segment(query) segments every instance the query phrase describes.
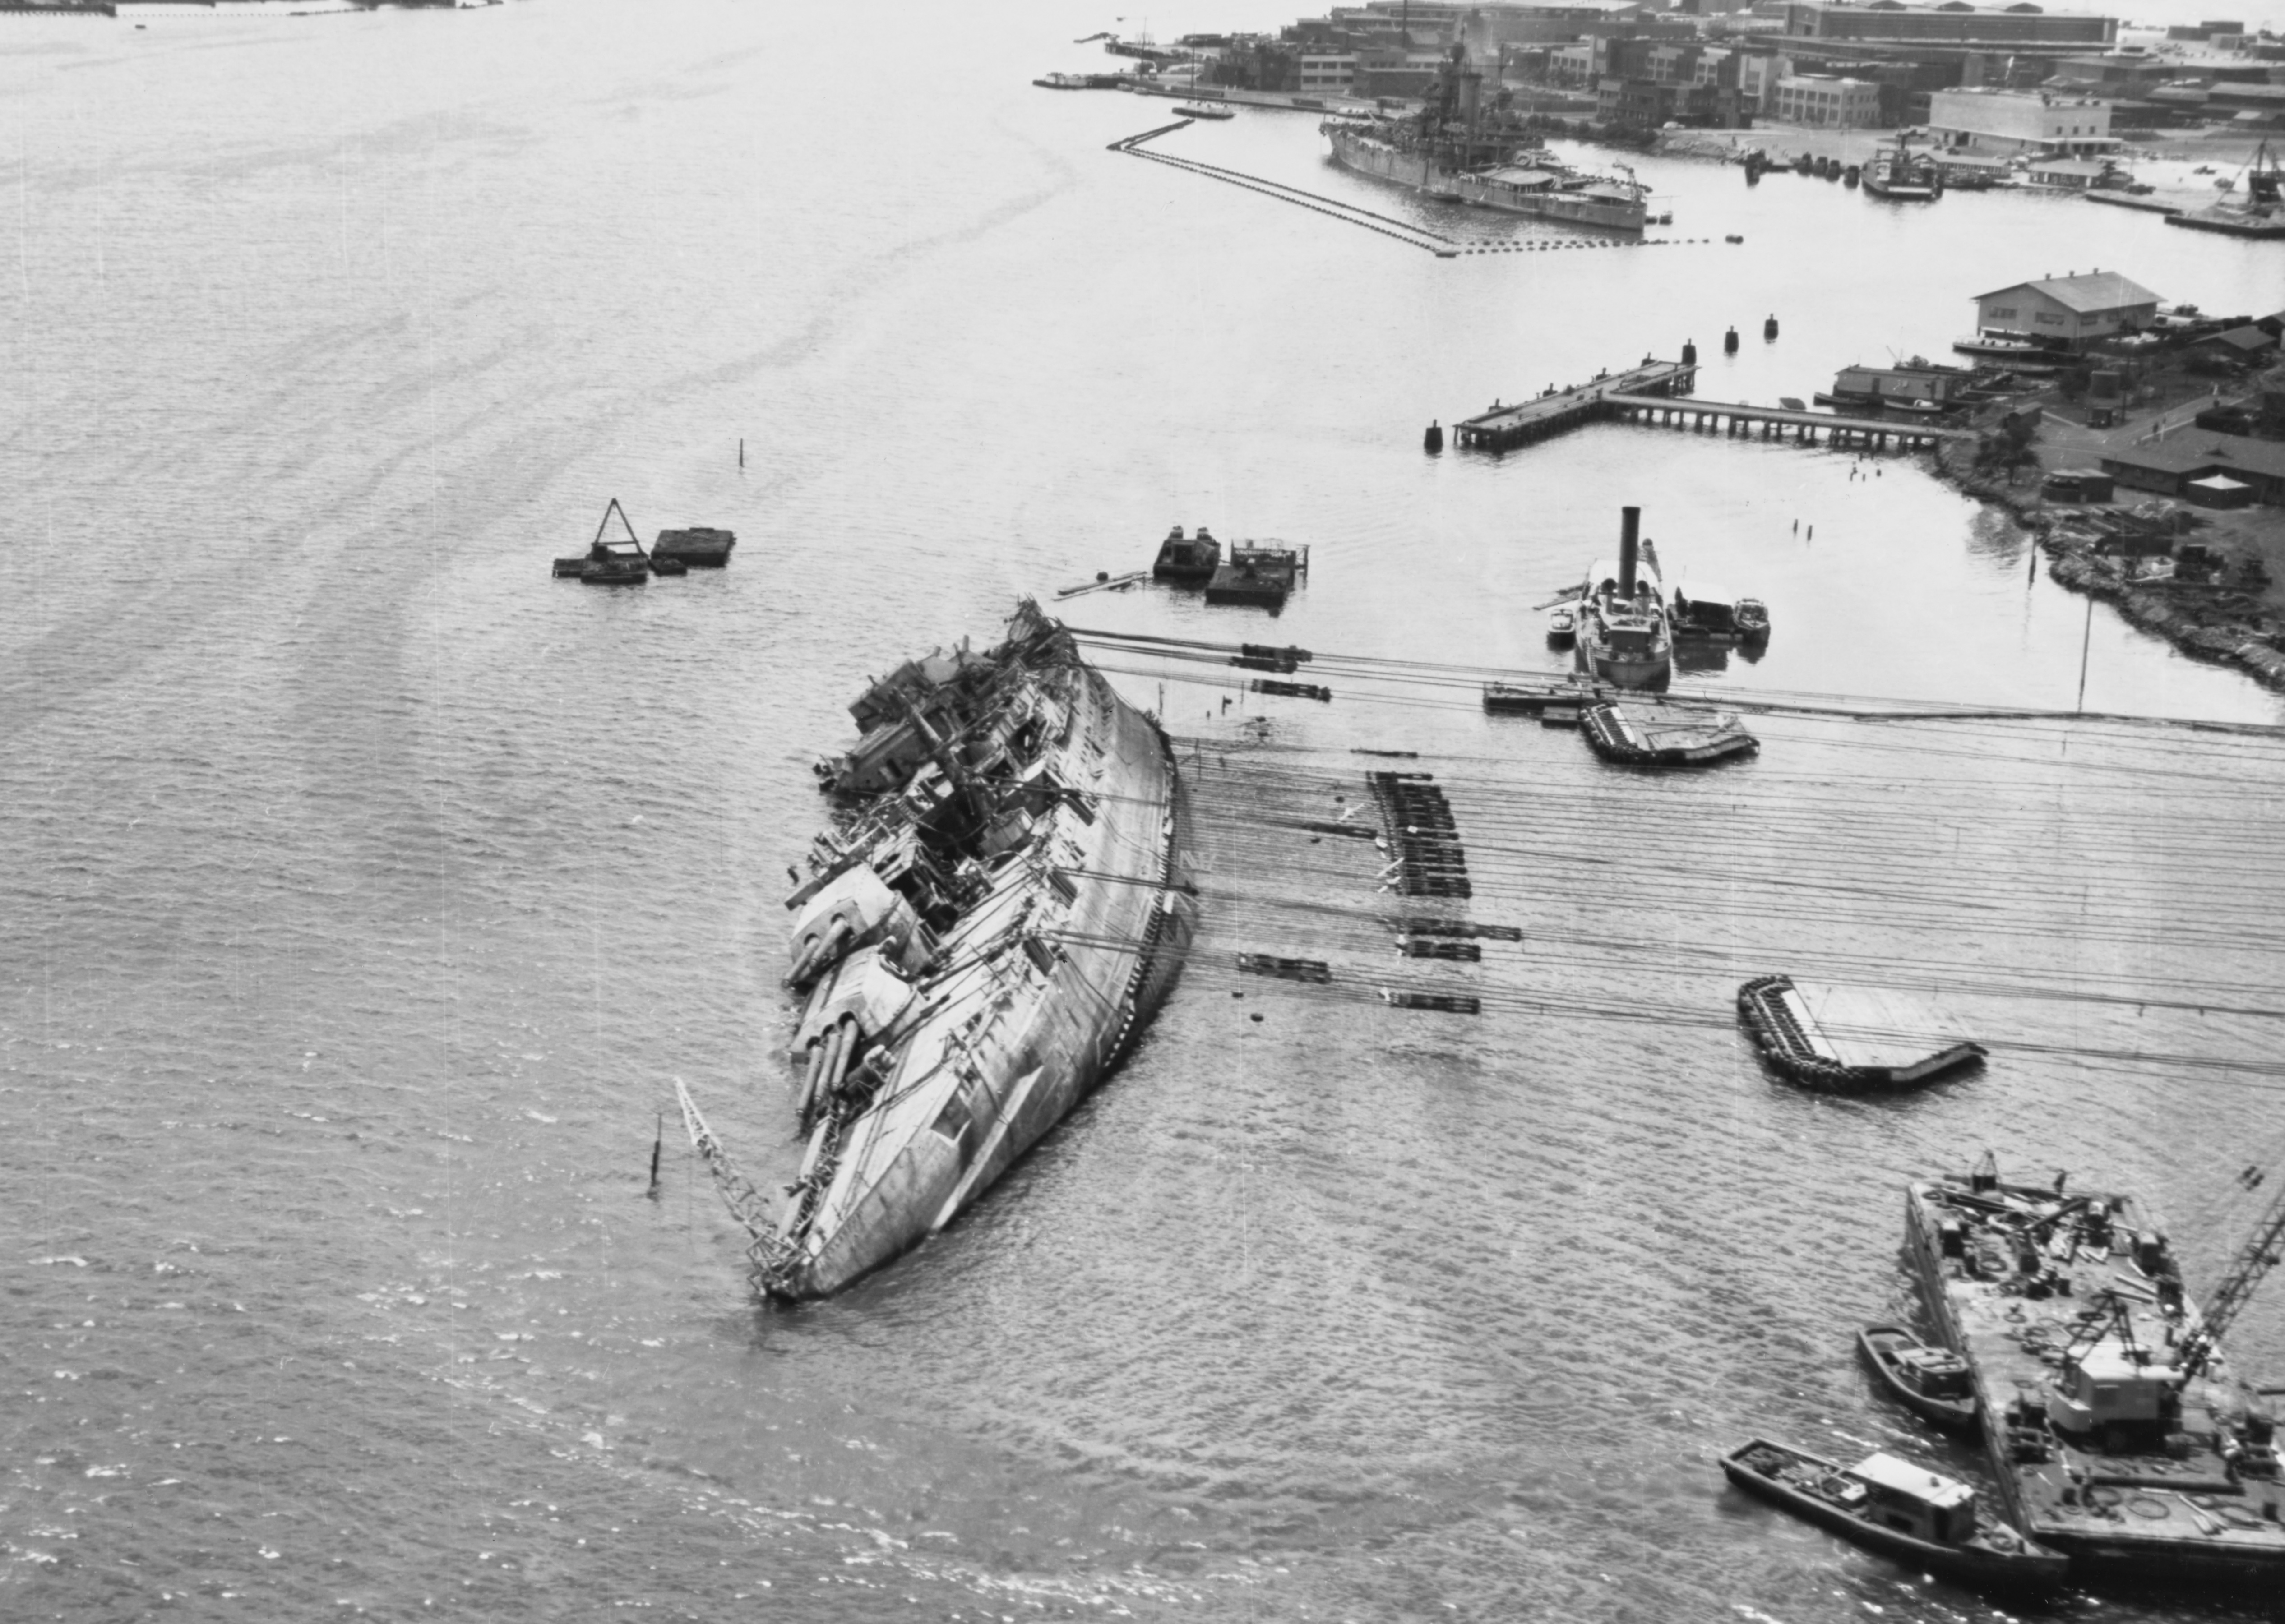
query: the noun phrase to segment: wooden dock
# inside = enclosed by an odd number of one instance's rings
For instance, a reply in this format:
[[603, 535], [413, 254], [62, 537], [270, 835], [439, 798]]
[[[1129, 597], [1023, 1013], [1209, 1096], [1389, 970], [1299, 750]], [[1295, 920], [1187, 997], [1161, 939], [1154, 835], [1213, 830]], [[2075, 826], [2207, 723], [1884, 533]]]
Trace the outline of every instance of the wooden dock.
[[1600, 403], [1608, 414], [1636, 423], [1667, 425], [1738, 437], [1754, 437], [1756, 425], [1762, 439], [1792, 439], [1806, 444], [1818, 443], [1821, 435], [1827, 443], [1886, 450], [1892, 441], [1898, 449], [1917, 449], [1951, 439], [1973, 438], [1973, 430], [1943, 426], [1924, 420], [1857, 417], [1808, 411], [1691, 399], [1677, 400], [1661, 394], [1639, 393], [1606, 395]]
[[1543, 439], [1594, 421], [1608, 420], [1617, 414], [1607, 404], [1614, 395], [1653, 399], [1687, 394], [1695, 381], [1696, 365], [1646, 359], [1639, 365], [1616, 373], [1606, 373], [1588, 383], [1561, 389], [1552, 388], [1529, 402], [1501, 405], [1455, 425], [1456, 444], [1461, 448], [1503, 450]]
[[1700, 400], [1690, 396], [1698, 371], [1696, 365], [1646, 359], [1638, 365], [1566, 388], [1551, 388], [1532, 401], [1495, 407], [1454, 426], [1455, 442], [1459, 448], [1504, 451], [1594, 422], [1618, 421], [1676, 427], [1744, 437], [1794, 441], [1805, 444], [1855, 445], [1875, 450], [1918, 449], [1972, 433], [1920, 420], [1845, 416], [1810, 411]]

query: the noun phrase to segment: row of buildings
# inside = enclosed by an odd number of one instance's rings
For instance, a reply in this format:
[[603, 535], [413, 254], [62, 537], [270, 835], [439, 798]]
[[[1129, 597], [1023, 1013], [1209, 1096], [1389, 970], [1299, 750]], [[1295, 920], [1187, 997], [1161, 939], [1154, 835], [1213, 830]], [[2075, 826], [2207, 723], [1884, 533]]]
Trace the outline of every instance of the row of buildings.
[[2285, 43], [2223, 20], [2171, 32], [2191, 37], [2176, 45], [2121, 50], [2116, 20], [2030, 4], [1978, 4], [1956, 0], [1683, 0], [1674, 12], [1635, 0], [1368, 0], [1289, 25], [1276, 38], [1230, 43], [1209, 70], [1224, 82], [1319, 96], [1395, 101], [1425, 96], [1457, 46], [1488, 82], [1546, 95], [1610, 124], [1653, 129], [1669, 124], [1740, 127], [1759, 120], [1838, 128], [1928, 125], [1949, 145], [1981, 152], [2094, 158], [2116, 143], [2116, 129], [2219, 118], [2242, 124], [2285, 123]]

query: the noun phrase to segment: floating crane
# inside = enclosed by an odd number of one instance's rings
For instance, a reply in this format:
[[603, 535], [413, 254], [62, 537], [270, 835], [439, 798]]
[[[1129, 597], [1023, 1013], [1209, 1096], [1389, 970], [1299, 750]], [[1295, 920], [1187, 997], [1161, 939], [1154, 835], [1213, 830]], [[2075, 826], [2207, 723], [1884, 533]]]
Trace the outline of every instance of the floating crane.
[[[2265, 1275], [2281, 1259], [2281, 1244], [2285, 1244], [2285, 1181], [2231, 1263], [2221, 1282], [2203, 1306], [2203, 1318], [2186, 1342], [2178, 1366], [2187, 1382], [2207, 1366], [2223, 1337]], [[2261, 1173], [2250, 1167], [2241, 1178], [2250, 1189], [2261, 1182]]]

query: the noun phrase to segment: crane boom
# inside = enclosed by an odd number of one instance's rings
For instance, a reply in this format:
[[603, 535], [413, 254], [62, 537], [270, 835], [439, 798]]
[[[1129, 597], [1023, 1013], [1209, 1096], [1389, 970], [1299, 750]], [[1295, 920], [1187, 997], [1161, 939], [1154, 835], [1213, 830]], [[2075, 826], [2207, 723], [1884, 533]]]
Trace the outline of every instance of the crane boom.
[[2191, 1376], [2204, 1367], [2218, 1344], [2265, 1276], [2280, 1260], [2280, 1243], [2285, 1243], [2285, 1181], [2281, 1181], [2280, 1190], [2235, 1255], [2213, 1294], [2203, 1306], [2202, 1322], [2192, 1337], [2179, 1366]]

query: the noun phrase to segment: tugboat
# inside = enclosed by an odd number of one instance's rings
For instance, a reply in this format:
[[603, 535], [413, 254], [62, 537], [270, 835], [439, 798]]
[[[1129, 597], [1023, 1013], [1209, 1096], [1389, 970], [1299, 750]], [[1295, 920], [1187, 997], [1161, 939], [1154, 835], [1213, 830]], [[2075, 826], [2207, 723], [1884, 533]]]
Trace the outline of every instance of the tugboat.
[[1201, 525], [1194, 537], [1185, 538], [1182, 525], [1174, 526], [1161, 545], [1150, 573], [1156, 579], [1182, 585], [1202, 585], [1211, 581], [1221, 561], [1221, 544]]
[[2272, 1597], [2285, 1577], [2285, 1508], [2273, 1414], [2225, 1361], [2221, 1339], [2285, 1244], [2285, 1191], [2265, 1211], [2202, 1312], [2189, 1298], [2167, 1238], [2125, 1194], [2069, 1190], [2064, 1175], [2039, 1186], [2004, 1183], [1989, 1151], [1969, 1175], [1911, 1182], [1906, 1190], [1905, 1247], [1943, 1341], [1967, 1361], [1982, 1410], [1985, 1448], [2011, 1519], [2092, 1576], [2260, 1586]]
[[1567, 603], [1553, 607], [1548, 616], [1545, 639], [1551, 647], [1567, 648], [1573, 646], [1578, 625], [1578, 616], [1574, 608]]
[[2024, 1539], [2008, 1526], [1982, 1524], [1972, 1487], [1886, 1453], [1873, 1453], [1849, 1468], [1791, 1447], [1758, 1439], [1723, 1458], [1723, 1471], [1735, 1486], [1886, 1557], [1979, 1588], [2049, 1591], [2061, 1583], [2069, 1568], [2067, 1557]]
[[1623, 506], [1621, 553], [1615, 565], [1599, 561], [1590, 572], [1580, 601], [1575, 658], [1580, 671], [1594, 679], [1633, 688], [1661, 686], [1672, 677], [1672, 642], [1662, 603], [1655, 553], [1638, 540], [1640, 508]]
[[1977, 1424], [1978, 1408], [1967, 1362], [1947, 1350], [1926, 1345], [1908, 1330], [1896, 1325], [1868, 1326], [1858, 1333], [1859, 1351], [1880, 1376], [1887, 1391], [1912, 1412], [1936, 1427], [1957, 1432], [1973, 1431]]
[[1165, 734], [1084, 662], [1069, 631], [1025, 600], [990, 652], [942, 651], [899, 666], [851, 705], [862, 736], [817, 772], [837, 811], [790, 897], [789, 982], [804, 1000], [790, 1053], [801, 1073], [793, 1108], [810, 1139], [781, 1211], [768, 1212], [686, 1098], [685, 1118], [732, 1207], [755, 1237], [750, 1251], [762, 1291], [777, 1298], [816, 1298], [839, 1290], [952, 1222], [1122, 1062], [1175, 980], [1195, 921], [1194, 890], [1182, 875], [1189, 827], [1184, 788]]
[[1940, 167], [1931, 156], [1910, 153], [1900, 132], [1895, 147], [1880, 149], [1863, 173], [1863, 190], [1869, 194], [1897, 200], [1934, 200], [1942, 195], [1943, 184]]

